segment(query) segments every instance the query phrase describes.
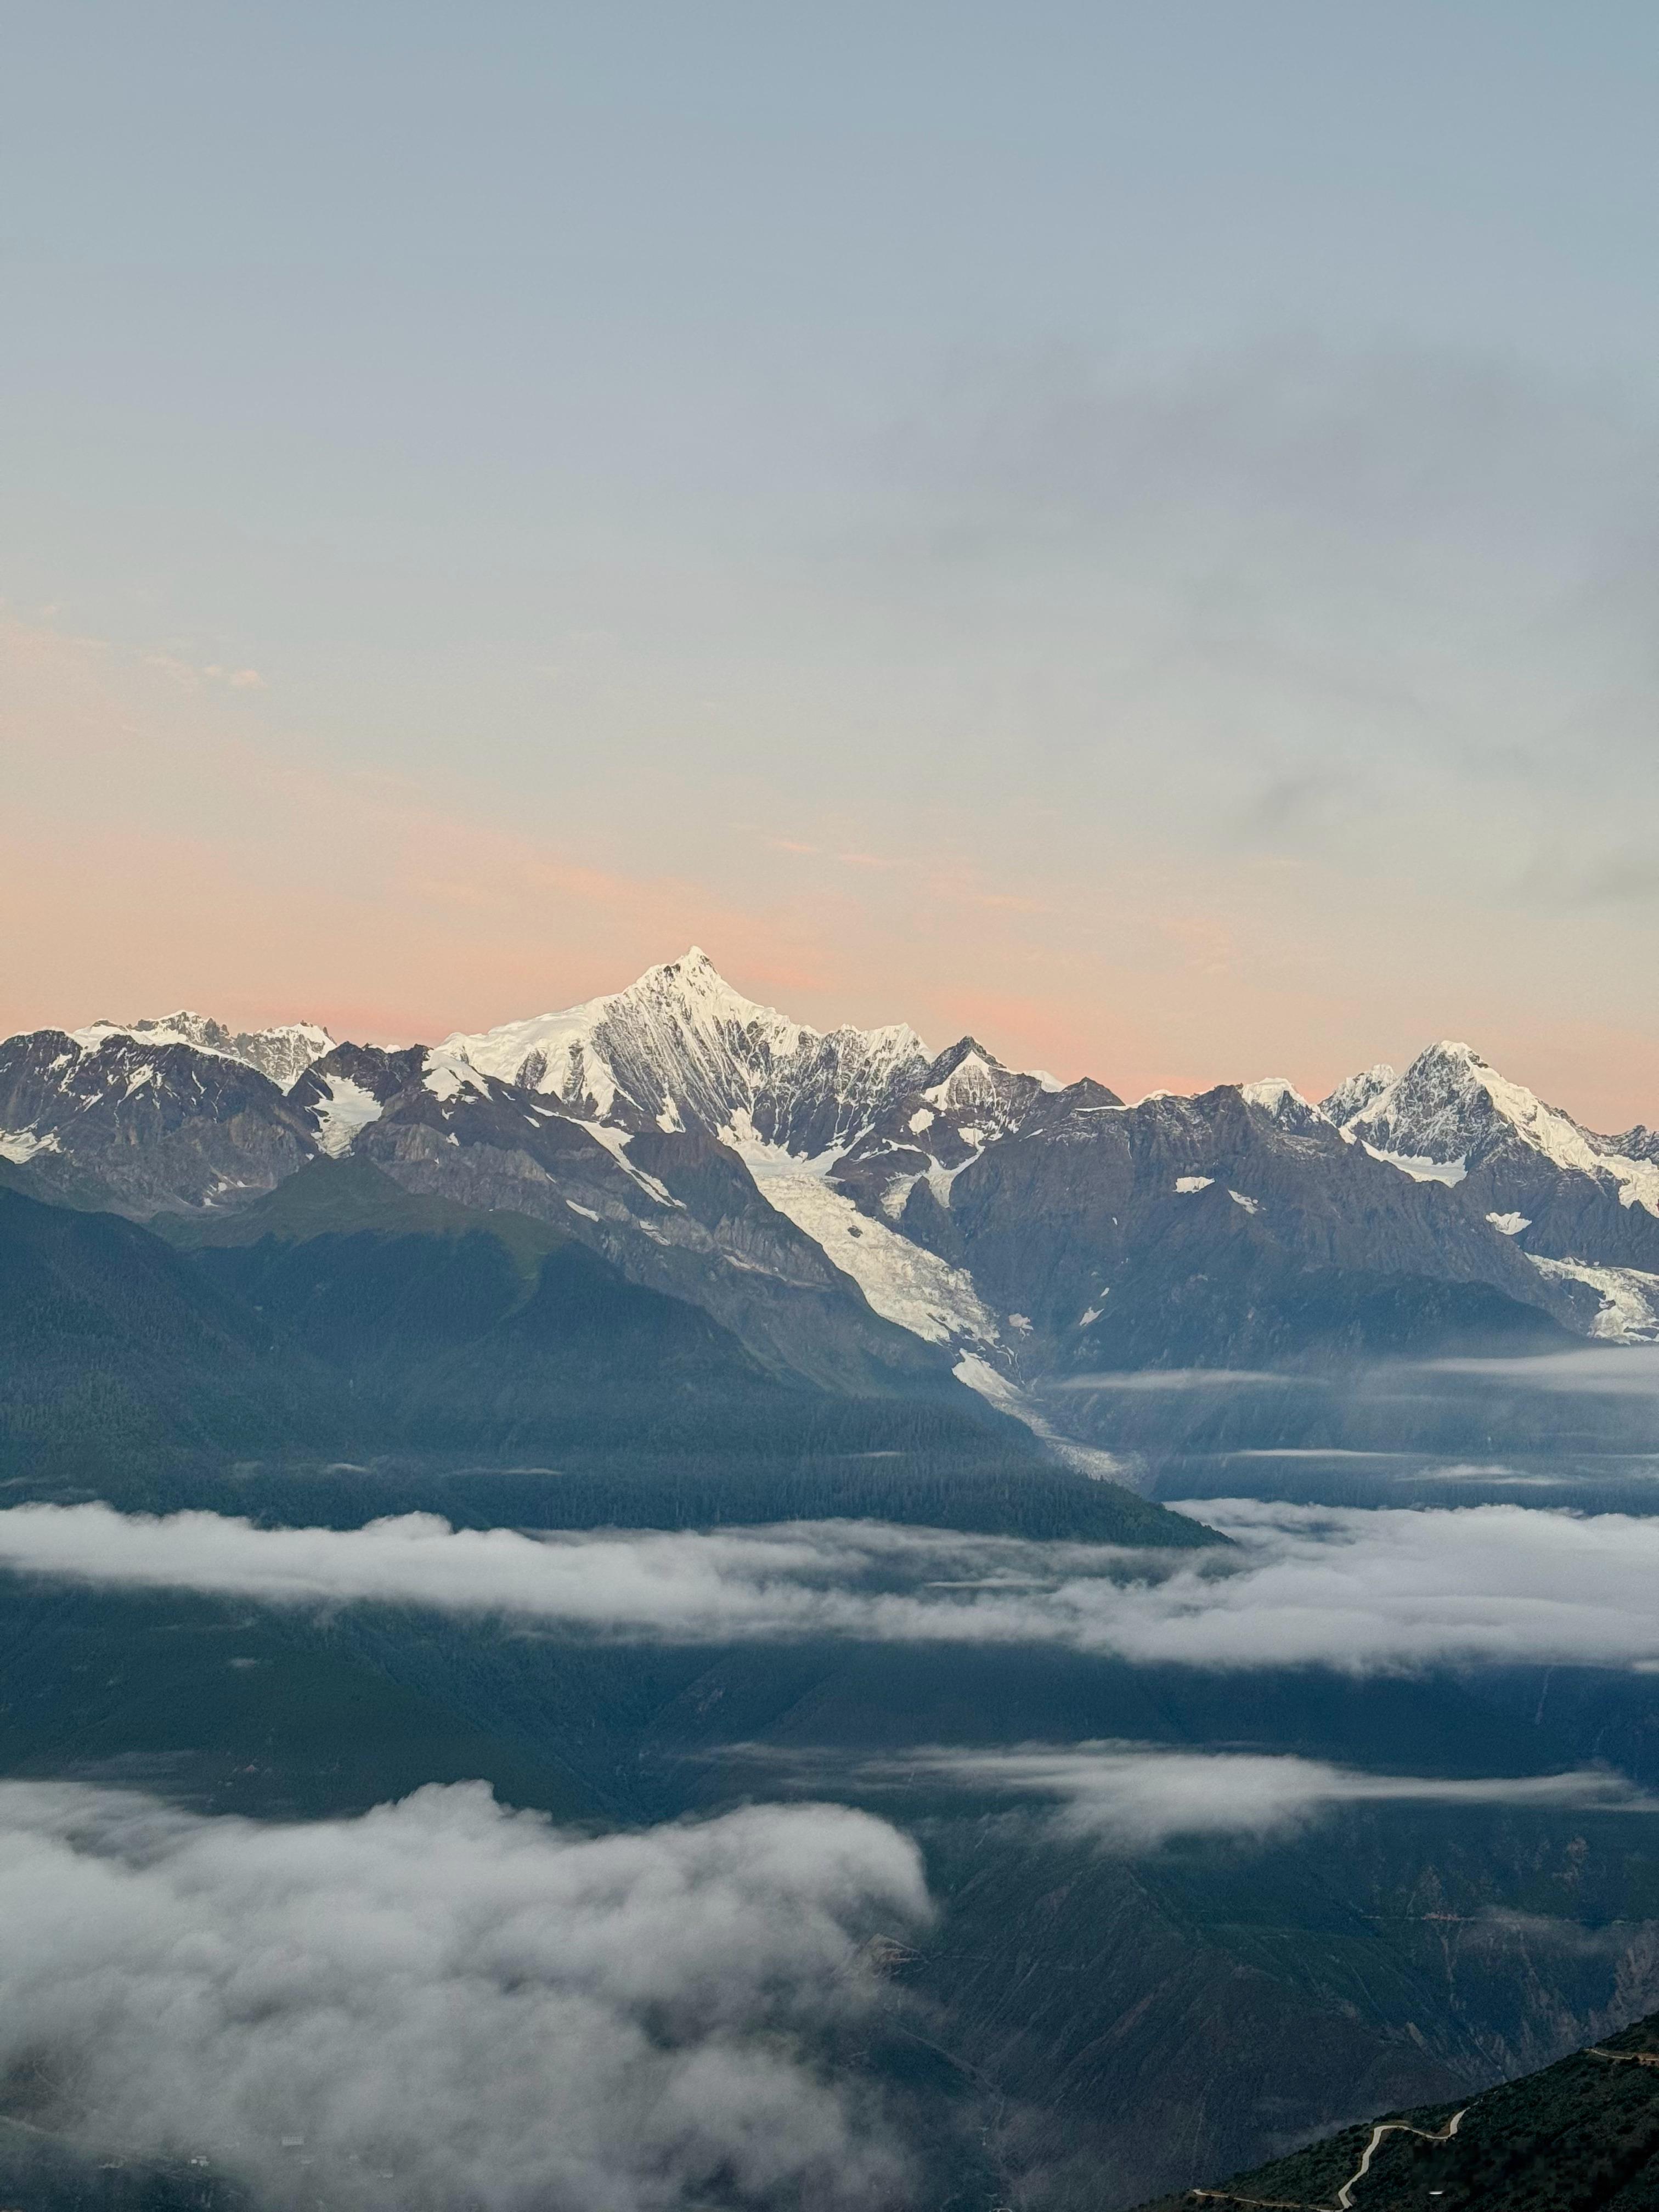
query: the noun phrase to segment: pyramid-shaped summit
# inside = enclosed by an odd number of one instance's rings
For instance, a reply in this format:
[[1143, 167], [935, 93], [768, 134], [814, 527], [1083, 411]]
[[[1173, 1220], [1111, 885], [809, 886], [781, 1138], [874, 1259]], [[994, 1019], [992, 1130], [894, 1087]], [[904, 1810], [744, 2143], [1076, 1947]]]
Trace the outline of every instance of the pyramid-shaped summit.
[[696, 1129], [732, 1140], [775, 1145], [796, 1154], [814, 1155], [844, 1146], [918, 1079], [927, 1065], [927, 1048], [906, 1024], [867, 1030], [846, 1026], [825, 1035], [740, 994], [726, 981], [702, 948], [693, 946], [678, 959], [649, 969], [628, 988], [572, 1007], [446, 1040], [444, 1048], [485, 1074], [538, 1090], [582, 1117], [634, 1128]]

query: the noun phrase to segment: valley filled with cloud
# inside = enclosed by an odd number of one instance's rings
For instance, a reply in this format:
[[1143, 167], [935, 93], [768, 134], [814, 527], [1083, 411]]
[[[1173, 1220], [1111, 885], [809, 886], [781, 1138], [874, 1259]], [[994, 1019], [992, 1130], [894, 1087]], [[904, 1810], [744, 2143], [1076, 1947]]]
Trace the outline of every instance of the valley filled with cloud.
[[456, 1528], [433, 1515], [406, 1515], [352, 1529], [264, 1528], [211, 1513], [129, 1516], [101, 1504], [15, 1506], [0, 1513], [0, 1564], [22, 1573], [131, 1589], [191, 1590], [308, 1607], [373, 1602], [512, 1618], [602, 1638], [694, 1644], [830, 1638], [883, 1643], [1046, 1645], [1152, 1663], [1227, 1669], [1315, 1666], [1356, 1674], [1486, 1662], [1659, 1668], [1659, 1620], [1651, 1600], [1659, 1566], [1659, 1520], [1495, 1504], [1412, 1511], [1220, 1499], [1200, 1507], [1219, 1540], [1212, 1550], [1171, 1554], [840, 1522], [708, 1532], [542, 1533]]

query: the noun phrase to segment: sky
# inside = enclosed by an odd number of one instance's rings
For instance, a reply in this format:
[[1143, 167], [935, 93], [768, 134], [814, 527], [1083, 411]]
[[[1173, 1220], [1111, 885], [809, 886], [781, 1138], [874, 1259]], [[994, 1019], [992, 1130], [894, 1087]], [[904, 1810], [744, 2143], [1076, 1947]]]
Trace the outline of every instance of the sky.
[[937, 1046], [969, 1029], [1008, 1059], [1141, 1091], [1283, 1073], [1316, 1097], [1351, 1069], [1451, 1035], [1597, 1127], [1659, 1120], [1659, 434], [1657, 16], [1636, 4], [1192, 4], [537, 6], [63, 4], [13, 12], [0, 94], [0, 463], [1, 1028], [197, 1008], [238, 1023], [307, 1017], [356, 1037], [429, 1038], [571, 1003], [700, 942], [738, 988], [817, 1024], [908, 1020]]

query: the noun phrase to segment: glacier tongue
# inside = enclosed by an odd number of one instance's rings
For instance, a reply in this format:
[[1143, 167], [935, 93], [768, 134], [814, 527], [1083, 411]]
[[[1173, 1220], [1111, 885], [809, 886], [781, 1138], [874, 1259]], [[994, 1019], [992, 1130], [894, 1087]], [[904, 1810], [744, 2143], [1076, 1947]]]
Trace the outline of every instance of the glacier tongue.
[[1441, 1160], [1426, 1154], [1415, 1154], [1386, 1151], [1367, 1142], [1363, 1148], [1371, 1158], [1397, 1169], [1419, 1182], [1435, 1182], [1451, 1188], [1463, 1181], [1468, 1172], [1468, 1156], [1460, 1153], [1455, 1158]]
[[337, 1074], [323, 1079], [322, 1094], [314, 1108], [318, 1122], [318, 1140], [321, 1152], [334, 1158], [345, 1157], [361, 1130], [382, 1116], [384, 1104], [366, 1087], [348, 1076]]
[[751, 1139], [738, 1147], [758, 1188], [770, 1204], [817, 1243], [835, 1266], [854, 1279], [874, 1311], [928, 1341], [963, 1346], [994, 1354], [1000, 1341], [996, 1319], [978, 1295], [969, 1277], [878, 1219], [865, 1215], [827, 1179], [836, 1154], [807, 1161]]
[[1602, 1303], [1589, 1332], [1593, 1338], [1622, 1343], [1648, 1343], [1659, 1341], [1659, 1274], [1634, 1269], [1594, 1266], [1578, 1261], [1556, 1260], [1528, 1255], [1534, 1267], [1547, 1279], [1577, 1281], [1592, 1289]]

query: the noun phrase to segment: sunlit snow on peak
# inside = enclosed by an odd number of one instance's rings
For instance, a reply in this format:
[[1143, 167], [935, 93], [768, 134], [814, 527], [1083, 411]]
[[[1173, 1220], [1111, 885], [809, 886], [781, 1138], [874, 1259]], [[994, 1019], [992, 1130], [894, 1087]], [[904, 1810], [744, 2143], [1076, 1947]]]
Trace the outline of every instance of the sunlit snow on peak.
[[582, 1117], [672, 1133], [695, 1128], [741, 1141], [748, 1134], [802, 1155], [846, 1144], [914, 1085], [929, 1062], [922, 1041], [906, 1025], [821, 1033], [734, 990], [697, 946], [681, 958], [648, 969], [628, 988], [564, 1010], [445, 1040], [445, 1052], [497, 1079], [536, 1088]]

